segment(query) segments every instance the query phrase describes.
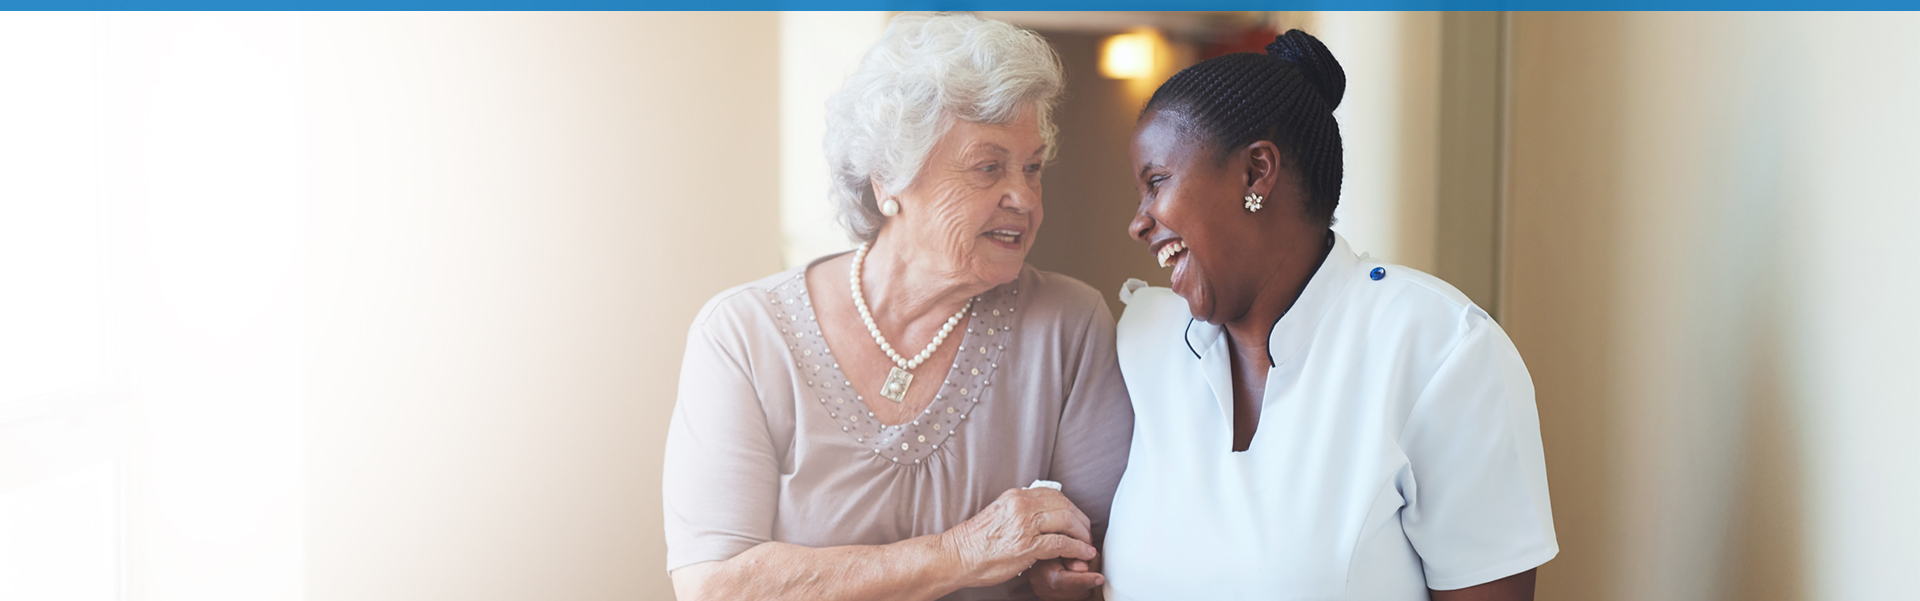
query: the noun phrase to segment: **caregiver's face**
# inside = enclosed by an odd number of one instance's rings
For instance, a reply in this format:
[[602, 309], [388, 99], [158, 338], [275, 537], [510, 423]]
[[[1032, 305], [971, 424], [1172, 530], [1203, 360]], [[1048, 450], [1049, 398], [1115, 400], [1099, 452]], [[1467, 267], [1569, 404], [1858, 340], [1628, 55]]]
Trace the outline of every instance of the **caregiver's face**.
[[907, 243], [931, 251], [927, 254], [944, 258], [945, 266], [925, 266], [994, 285], [1004, 284], [1017, 278], [1043, 217], [1041, 201], [1041, 171], [1046, 150], [1035, 107], [1028, 106], [1014, 121], [998, 125], [959, 121], [934, 145], [919, 175], [898, 197], [903, 210], [896, 220], [903, 227]]
[[1140, 202], [1128, 233], [1144, 243], [1163, 267], [1172, 268], [1171, 288], [1187, 301], [1192, 316], [1217, 325], [1245, 314], [1259, 288], [1259, 257], [1247, 255], [1260, 233], [1257, 219], [1243, 209], [1242, 199], [1249, 190], [1246, 152], [1230, 152], [1224, 157], [1179, 130], [1181, 115], [1159, 110], [1138, 123], [1131, 145], [1132, 161]]

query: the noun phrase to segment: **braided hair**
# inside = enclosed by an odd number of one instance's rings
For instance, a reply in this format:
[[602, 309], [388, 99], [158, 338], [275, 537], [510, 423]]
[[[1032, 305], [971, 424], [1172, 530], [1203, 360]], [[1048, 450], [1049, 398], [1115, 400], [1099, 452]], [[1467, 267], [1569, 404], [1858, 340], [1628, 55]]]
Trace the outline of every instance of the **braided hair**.
[[1331, 225], [1343, 178], [1341, 134], [1332, 113], [1343, 97], [1346, 84], [1344, 72], [1325, 45], [1309, 34], [1296, 29], [1287, 31], [1265, 47], [1267, 53], [1235, 53], [1212, 58], [1184, 69], [1160, 86], [1142, 111], [1142, 118], [1161, 110], [1182, 116], [1181, 131], [1210, 146], [1224, 159], [1226, 151], [1262, 140], [1271, 141], [1291, 163], [1307, 193], [1306, 212], [1316, 223]]

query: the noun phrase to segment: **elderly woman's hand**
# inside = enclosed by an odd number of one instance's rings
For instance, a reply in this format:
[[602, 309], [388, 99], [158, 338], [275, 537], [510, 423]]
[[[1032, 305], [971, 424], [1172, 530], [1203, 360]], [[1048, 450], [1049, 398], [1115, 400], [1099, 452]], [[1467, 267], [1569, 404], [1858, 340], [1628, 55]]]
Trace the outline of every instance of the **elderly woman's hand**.
[[1091, 560], [1096, 554], [1091, 535], [1089, 518], [1058, 491], [1041, 488], [1008, 490], [993, 503], [971, 518], [941, 535], [943, 545], [959, 559], [963, 570], [972, 580], [965, 587], [991, 586], [1012, 579], [1038, 561], [1056, 558]]

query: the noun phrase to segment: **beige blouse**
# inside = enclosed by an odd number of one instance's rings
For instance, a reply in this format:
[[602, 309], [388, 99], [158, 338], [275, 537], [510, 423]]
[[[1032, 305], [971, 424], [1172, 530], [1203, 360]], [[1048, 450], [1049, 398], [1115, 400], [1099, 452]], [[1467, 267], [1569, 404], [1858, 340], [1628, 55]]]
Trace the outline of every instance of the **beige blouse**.
[[[1096, 536], [1103, 534], [1112, 497], [1126, 464], [1132, 431], [1132, 410], [1114, 350], [1114, 319], [1097, 292], [1076, 279], [1027, 267], [1017, 280], [978, 296], [966, 331], [956, 338], [963, 347], [930, 407], [913, 422], [885, 427], [871, 416], [838, 367], [812, 311], [803, 266], [720, 293], [699, 312], [690, 331], [666, 449], [663, 494], [669, 570], [701, 562], [728, 559], [762, 542], [777, 541], [812, 547], [883, 544], [945, 531], [969, 518], [1006, 491], [1042, 478], [1062, 482], [1065, 494], [1092, 519]], [[998, 586], [957, 592], [946, 599], [1033, 599], [1024, 577]]]

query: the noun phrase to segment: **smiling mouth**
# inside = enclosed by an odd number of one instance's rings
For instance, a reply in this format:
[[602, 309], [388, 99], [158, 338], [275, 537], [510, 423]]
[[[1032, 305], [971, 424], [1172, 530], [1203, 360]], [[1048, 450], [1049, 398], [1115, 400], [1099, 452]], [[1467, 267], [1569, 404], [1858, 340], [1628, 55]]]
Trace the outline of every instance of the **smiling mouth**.
[[1182, 240], [1176, 240], [1161, 247], [1156, 256], [1159, 264], [1162, 268], [1168, 267], [1172, 260], [1187, 249], [1187, 245]]
[[986, 236], [1008, 244], [1019, 245], [1022, 236], [1021, 232], [1009, 230], [994, 230], [986, 233]]

